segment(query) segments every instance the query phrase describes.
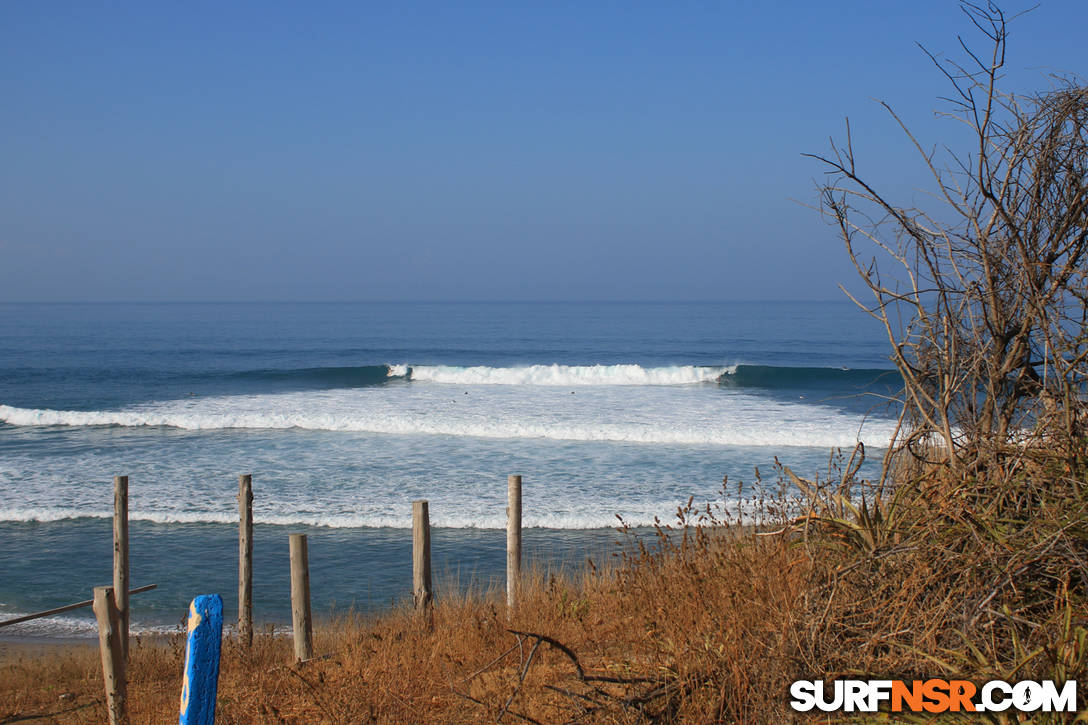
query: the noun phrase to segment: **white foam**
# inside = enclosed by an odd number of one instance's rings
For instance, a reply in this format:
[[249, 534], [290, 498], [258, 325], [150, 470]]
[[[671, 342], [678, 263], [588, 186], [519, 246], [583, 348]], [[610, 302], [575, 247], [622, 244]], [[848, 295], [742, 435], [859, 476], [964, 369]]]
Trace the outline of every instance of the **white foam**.
[[[688, 385], [715, 381], [723, 375], [736, 370], [725, 367], [677, 366], [646, 368], [635, 364], [574, 366], [553, 364], [516, 367], [504, 367], [410, 366], [410, 380], [465, 385], [523, 385], [556, 386], [612, 385]], [[397, 365], [390, 369], [403, 370], [409, 366]]]
[[[825, 466], [830, 447], [852, 448], [863, 416], [828, 406], [764, 397], [745, 390], [712, 385], [590, 386], [576, 387], [425, 383], [259, 395], [208, 397], [155, 402], [113, 411], [63, 411], [0, 406], [0, 421], [22, 427], [3, 431], [14, 440], [49, 440], [57, 453], [45, 458], [36, 444], [7, 448], [0, 483], [0, 521], [21, 522], [110, 517], [113, 475], [131, 474], [130, 519], [165, 524], [235, 524], [238, 472], [256, 473], [261, 491], [254, 515], [260, 524], [342, 527], [410, 527], [411, 500], [429, 499], [435, 527], [503, 528], [507, 473], [520, 472], [527, 476], [525, 526], [573, 529], [610, 527], [618, 513], [634, 525], [648, 525], [694, 494], [697, 500], [712, 500], [724, 475], [751, 480], [752, 466], [769, 467], [777, 454], [795, 470], [814, 472]], [[894, 430], [893, 422], [871, 418], [859, 433], [870, 449], [885, 445]], [[67, 429], [41, 430], [31, 426], [62, 426]]]
[[0, 521], [31, 522], [45, 523], [82, 518], [112, 518], [112, 514], [103, 510], [84, 510], [66, 507], [57, 508], [49, 507], [38, 508], [20, 507], [6, 507], [0, 509]]
[[[532, 408], [531, 401], [486, 401], [479, 407], [472, 400], [457, 407], [458, 399], [432, 401], [435, 407], [404, 410], [364, 396], [354, 401], [345, 397], [338, 405], [299, 405], [291, 399], [295, 394], [265, 396], [242, 396], [189, 403], [164, 404], [137, 410], [84, 412], [0, 406], [0, 421], [17, 426], [77, 426], [170, 427], [189, 430], [254, 429], [290, 429], [411, 435], [432, 435], [696, 445], [757, 446], [849, 447], [856, 443], [859, 419], [831, 409], [760, 400], [757, 411], [748, 406], [732, 415], [724, 399], [718, 412], [702, 409], [688, 419], [679, 406], [671, 410], [639, 406], [616, 415], [612, 406], [599, 406], [597, 410], [578, 410], [578, 398], [550, 411]], [[892, 423], [880, 421], [867, 425], [867, 439], [872, 445], [884, 446], [893, 434]]]
[[[334, 514], [302, 513], [258, 514], [254, 516], [255, 524], [283, 526], [305, 526], [337, 529], [346, 528], [380, 528], [409, 529], [412, 525], [411, 512], [406, 508], [406, 513], [399, 515]], [[549, 512], [527, 515], [523, 519], [524, 528], [541, 528], [578, 530], [614, 527], [617, 523], [614, 512]], [[506, 520], [504, 512], [484, 514], [438, 506], [430, 519], [432, 526], [440, 528], [469, 529], [506, 529]], [[237, 513], [207, 511], [203, 512], [147, 511], [135, 510], [129, 512], [129, 521], [138, 522], [237, 525]], [[85, 518], [94, 519], [112, 519], [112, 513], [103, 511], [78, 511], [70, 509], [49, 509], [1, 508], [0, 522], [53, 522]], [[629, 510], [624, 519], [641, 526], [652, 525], [654, 517], [676, 508], [671, 501], [649, 510], [633, 512]]]
[[[79, 639], [97, 636], [97, 623], [91, 615], [85, 618], [71, 615], [60, 615], [40, 618], [4, 627], [0, 632], [7, 636], [18, 637], [36, 637], [65, 639], [74, 638]], [[130, 625], [130, 633], [134, 635], [166, 635], [181, 632], [180, 625], [148, 625], [134, 620]], [[0, 612], [0, 622], [25, 616], [30, 613], [22, 612]], [[90, 612], [90, 606], [85, 611]]]
[[402, 365], [389, 365], [388, 368], [387, 377], [407, 377], [409, 373], [409, 366], [401, 364]]

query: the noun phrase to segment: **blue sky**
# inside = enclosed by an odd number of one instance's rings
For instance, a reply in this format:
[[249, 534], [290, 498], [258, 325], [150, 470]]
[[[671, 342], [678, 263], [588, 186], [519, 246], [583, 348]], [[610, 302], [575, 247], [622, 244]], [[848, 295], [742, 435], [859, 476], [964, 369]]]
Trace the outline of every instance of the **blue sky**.
[[[923, 181], [909, 146], [872, 99], [887, 99], [928, 142], [954, 138], [955, 127], [932, 117], [946, 86], [914, 42], [951, 53], [970, 28], [951, 0], [842, 2], [596, 3], [290, 3], [6, 2], [0, 9], [0, 301], [130, 300], [835, 299], [837, 283], [851, 278], [840, 245], [815, 212], [793, 201], [811, 202], [819, 166], [800, 153], [824, 151], [850, 116], [858, 155], [885, 186], [907, 200]], [[1044, 0], [1038, 9], [1010, 24], [1009, 83], [1016, 90], [1043, 88], [1049, 71], [1085, 72], [1088, 1]]]

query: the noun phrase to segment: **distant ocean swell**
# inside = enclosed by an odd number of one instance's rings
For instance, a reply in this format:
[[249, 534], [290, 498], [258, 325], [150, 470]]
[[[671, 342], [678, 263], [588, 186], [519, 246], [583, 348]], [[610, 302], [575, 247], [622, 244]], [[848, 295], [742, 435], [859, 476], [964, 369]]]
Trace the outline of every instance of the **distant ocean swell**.
[[[160, 370], [94, 370], [78, 373], [86, 382], [96, 384], [119, 378], [199, 386], [203, 383], [236, 385], [279, 386], [326, 389], [368, 387], [400, 381], [443, 383], [463, 385], [522, 385], [545, 386], [607, 385], [685, 385], [715, 383], [731, 387], [747, 387], [771, 389], [840, 386], [863, 386], [876, 382], [890, 383], [895, 374], [889, 370], [812, 367], [790, 367], [738, 364], [723, 366], [684, 365], [649, 367], [634, 364], [580, 365], [539, 364], [507, 367], [393, 364], [385, 365], [346, 366], [195, 372]], [[7, 371], [14, 381], [40, 382], [48, 377], [74, 373], [57, 370], [16, 369]]]
[[[802, 391], [818, 388], [860, 392], [884, 373], [876, 370], [851, 371], [820, 368], [782, 368], [740, 365], [727, 367], [696, 366], [646, 367], [635, 365], [476, 367], [397, 365], [282, 371], [278, 375], [316, 375], [325, 380], [402, 381], [399, 385], [340, 386], [317, 390], [275, 393], [194, 396], [103, 410], [73, 410], [0, 405], [0, 423], [16, 426], [69, 426], [170, 427], [184, 430], [279, 429], [407, 435], [428, 435], [721, 446], [790, 446], [821, 447], [852, 446], [858, 434], [859, 417], [806, 399]], [[891, 422], [875, 419], [866, 424], [866, 442], [883, 446], [892, 434]], [[776, 398], [759, 393], [759, 388], [796, 388], [799, 394]]]
[[358, 371], [356, 380], [370, 384], [386, 378], [400, 378], [419, 381], [468, 385], [494, 384], [499, 385], [685, 385], [715, 382], [731, 387], [780, 388], [823, 387], [827, 386], [860, 387], [876, 383], [890, 385], [895, 383], [895, 372], [884, 369], [861, 369], [810, 367], [789, 367], [737, 364], [726, 366], [701, 366], [691, 365], [656, 367], [645, 367], [633, 364], [576, 366], [552, 364], [509, 367], [411, 365], [397, 365], [273, 372], [261, 374], [312, 376], [330, 380], [350, 380], [352, 370]]

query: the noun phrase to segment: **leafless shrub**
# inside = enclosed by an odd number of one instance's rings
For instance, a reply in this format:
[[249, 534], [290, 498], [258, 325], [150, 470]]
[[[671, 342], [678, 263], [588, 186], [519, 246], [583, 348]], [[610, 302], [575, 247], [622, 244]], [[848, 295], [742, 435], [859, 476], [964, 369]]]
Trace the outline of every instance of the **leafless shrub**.
[[882, 103], [919, 153], [933, 180], [932, 207], [901, 206], [879, 189], [856, 159], [848, 123], [845, 145], [833, 144], [829, 155], [811, 155], [827, 166], [828, 178], [819, 188], [822, 211], [837, 228], [858, 274], [873, 295], [873, 303], [854, 300], [882, 323], [892, 347], [892, 359], [904, 379], [901, 435], [885, 460], [885, 477], [894, 453], [907, 451], [972, 475], [984, 467], [1014, 474], [1025, 457], [1048, 454], [1080, 460], [1085, 422], [1085, 386], [1088, 373], [1088, 279], [1088, 89], [1071, 77], [1053, 77], [1051, 91], [1019, 96], [1000, 89], [1007, 42], [1007, 16], [995, 5], [963, 2], [960, 7], [988, 45], [986, 54], [978, 54], [961, 37], [962, 61], [940, 58], [925, 51], [951, 84], [950, 110], [943, 114], [969, 128], [973, 147], [958, 152], [941, 146], [928, 151], [887, 103]]

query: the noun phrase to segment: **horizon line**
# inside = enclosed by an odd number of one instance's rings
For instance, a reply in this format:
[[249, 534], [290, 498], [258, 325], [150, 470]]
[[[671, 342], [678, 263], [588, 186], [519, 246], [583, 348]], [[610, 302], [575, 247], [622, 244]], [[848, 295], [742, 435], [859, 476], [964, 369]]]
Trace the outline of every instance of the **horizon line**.
[[456, 299], [442, 298], [405, 300], [401, 299], [254, 299], [250, 300], [210, 299], [197, 299], [189, 300], [177, 299], [155, 300], [127, 299], [95, 300], [78, 299], [66, 300], [0, 300], [2, 305], [113, 305], [118, 304], [171, 305], [194, 304], [208, 305], [219, 304], [225, 305], [236, 304], [437, 304], [710, 304], [733, 303], [796, 303], [851, 302], [845, 295], [839, 298], [791, 298], [787, 299], [741, 298], [645, 299]]

